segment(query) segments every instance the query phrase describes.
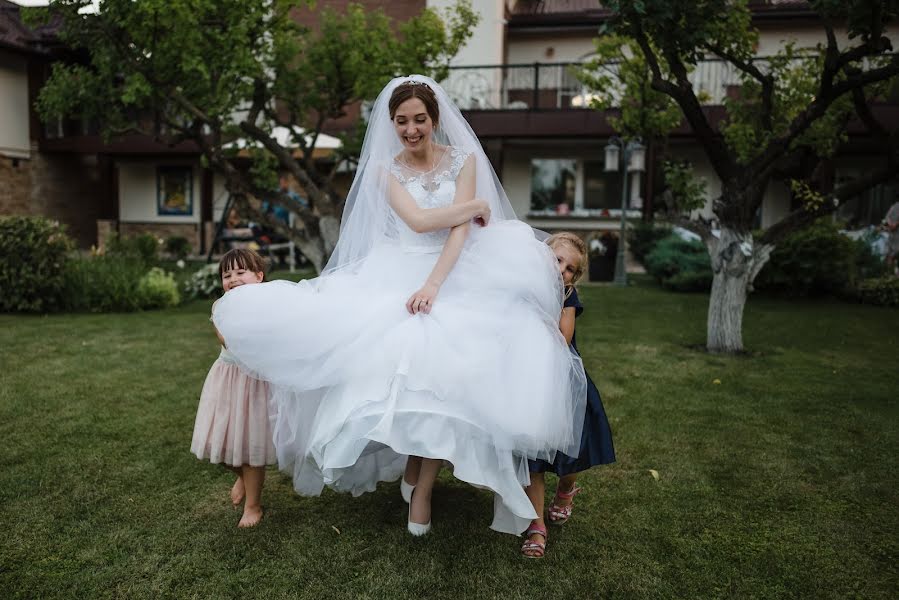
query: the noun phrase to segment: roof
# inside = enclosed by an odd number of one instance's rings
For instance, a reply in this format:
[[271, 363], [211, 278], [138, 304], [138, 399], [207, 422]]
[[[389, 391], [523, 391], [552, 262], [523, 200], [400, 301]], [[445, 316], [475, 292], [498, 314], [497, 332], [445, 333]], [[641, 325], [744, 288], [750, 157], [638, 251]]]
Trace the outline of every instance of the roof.
[[44, 44], [54, 41], [59, 30], [60, 22], [57, 17], [51, 23], [32, 29], [23, 23], [21, 17], [21, 6], [7, 0], [0, 0], [0, 46], [28, 53], [42, 53]]
[[[601, 2], [594, 0], [517, 0], [509, 13], [509, 26], [513, 28], [548, 27], [586, 27], [601, 23], [611, 17], [613, 13], [610, 9], [603, 7]], [[748, 0], [748, 5], [753, 16], [759, 18], [772, 18], [806, 16], [815, 13], [807, 0]]]

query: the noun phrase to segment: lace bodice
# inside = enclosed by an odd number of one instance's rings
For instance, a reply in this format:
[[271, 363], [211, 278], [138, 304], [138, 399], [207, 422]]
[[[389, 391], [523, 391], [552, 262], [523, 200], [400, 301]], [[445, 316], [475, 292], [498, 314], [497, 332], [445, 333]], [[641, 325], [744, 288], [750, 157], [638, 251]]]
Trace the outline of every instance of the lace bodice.
[[[449, 145], [442, 154], [434, 169], [425, 173], [414, 170], [394, 159], [391, 164], [390, 171], [404, 187], [421, 208], [431, 209], [450, 205], [453, 201], [456, 189], [456, 180], [469, 154]], [[426, 252], [440, 252], [449, 234], [449, 229], [423, 233], [416, 233], [398, 217], [394, 215], [399, 242], [406, 250]]]

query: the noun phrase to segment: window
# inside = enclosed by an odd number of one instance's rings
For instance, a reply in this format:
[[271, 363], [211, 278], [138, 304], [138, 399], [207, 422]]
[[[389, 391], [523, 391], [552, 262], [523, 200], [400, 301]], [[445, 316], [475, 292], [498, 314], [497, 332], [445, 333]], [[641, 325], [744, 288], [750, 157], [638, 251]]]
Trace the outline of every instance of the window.
[[577, 161], [573, 159], [534, 159], [531, 163], [531, 210], [537, 212], [554, 212], [565, 213], [575, 209], [575, 204], [577, 173]]
[[[836, 210], [836, 219], [843, 222], [846, 228], [852, 230], [880, 224], [892, 204], [899, 199], [899, 188], [887, 183], [883, 183], [866, 190], [857, 196], [846, 201]], [[837, 186], [855, 179], [857, 173], [842, 173], [837, 176]]]
[[161, 216], [176, 215], [193, 215], [193, 200], [192, 171], [190, 167], [172, 166], [158, 166], [157, 171], [157, 215]]
[[[622, 176], [620, 172], [605, 172], [603, 161], [584, 161], [584, 189], [583, 208], [588, 210], [595, 209], [615, 209], [621, 207], [621, 192]], [[636, 178], [632, 174], [632, 181]]]
[[[622, 172], [605, 172], [603, 160], [562, 159], [531, 159], [531, 193], [530, 214], [535, 215], [612, 216], [620, 214], [622, 186]], [[629, 178], [629, 213], [642, 207], [640, 188], [641, 173], [630, 173]]]

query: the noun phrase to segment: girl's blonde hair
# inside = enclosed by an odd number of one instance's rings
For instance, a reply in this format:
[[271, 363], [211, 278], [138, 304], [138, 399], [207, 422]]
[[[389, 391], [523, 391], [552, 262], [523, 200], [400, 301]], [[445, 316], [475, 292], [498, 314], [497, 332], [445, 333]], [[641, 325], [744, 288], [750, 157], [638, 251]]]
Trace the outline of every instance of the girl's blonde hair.
[[565, 245], [578, 253], [580, 257], [575, 267], [575, 271], [572, 277], [571, 286], [573, 287], [585, 273], [587, 268], [587, 248], [586, 244], [577, 234], [570, 232], [560, 232], [552, 235], [545, 241], [552, 249], [560, 245]]

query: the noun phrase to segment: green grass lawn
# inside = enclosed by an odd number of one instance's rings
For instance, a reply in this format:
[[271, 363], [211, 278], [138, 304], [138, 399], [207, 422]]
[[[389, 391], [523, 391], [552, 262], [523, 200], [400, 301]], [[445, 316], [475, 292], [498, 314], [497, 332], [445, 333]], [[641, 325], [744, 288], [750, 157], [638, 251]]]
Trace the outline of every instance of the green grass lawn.
[[577, 326], [586, 366], [602, 392], [615, 436], [618, 464], [586, 473], [571, 522], [552, 529], [545, 561], [520, 559], [517, 538], [489, 531], [492, 497], [444, 475], [435, 496], [433, 535], [413, 540], [405, 531], [406, 507], [394, 482], [357, 499], [327, 491], [319, 499], [295, 496], [289, 479], [271, 469], [265, 492], [266, 518], [256, 530], [239, 530], [227, 493], [233, 477], [223, 469], [199, 461], [188, 452], [195, 410], [205, 373], [219, 352], [208, 321], [209, 302], [197, 302], [169, 311], [115, 315], [0, 316], [0, 431], [5, 447], [0, 479], [0, 589], [4, 598], [509, 598], [888, 598], [899, 591], [899, 408], [899, 311], [834, 302], [751, 298], [745, 317], [747, 356], [711, 356], [696, 349], [704, 341], [706, 297], [679, 295], [640, 285], [631, 288], [585, 287], [581, 293], [588, 310]]

